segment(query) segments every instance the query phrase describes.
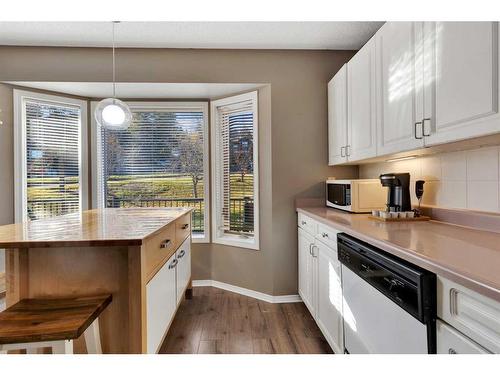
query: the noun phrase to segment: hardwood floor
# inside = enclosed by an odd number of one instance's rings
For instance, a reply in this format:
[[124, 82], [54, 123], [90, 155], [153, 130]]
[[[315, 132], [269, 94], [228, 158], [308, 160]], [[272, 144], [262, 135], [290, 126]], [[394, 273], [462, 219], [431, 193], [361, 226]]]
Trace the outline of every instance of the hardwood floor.
[[331, 349], [303, 303], [272, 304], [234, 293], [211, 287], [195, 287], [193, 291], [193, 298], [182, 302], [162, 347], [159, 353], [182, 354], [227, 354], [321, 354], [332, 353]]

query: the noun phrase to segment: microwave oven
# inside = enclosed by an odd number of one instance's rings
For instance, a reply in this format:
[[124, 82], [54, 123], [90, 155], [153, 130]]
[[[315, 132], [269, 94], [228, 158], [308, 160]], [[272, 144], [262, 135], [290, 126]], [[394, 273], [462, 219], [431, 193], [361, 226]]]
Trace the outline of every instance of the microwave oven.
[[373, 210], [384, 209], [386, 205], [387, 191], [381, 184], [379, 179], [355, 179], [351, 180], [326, 180], [326, 204], [327, 206], [355, 213], [368, 213]]

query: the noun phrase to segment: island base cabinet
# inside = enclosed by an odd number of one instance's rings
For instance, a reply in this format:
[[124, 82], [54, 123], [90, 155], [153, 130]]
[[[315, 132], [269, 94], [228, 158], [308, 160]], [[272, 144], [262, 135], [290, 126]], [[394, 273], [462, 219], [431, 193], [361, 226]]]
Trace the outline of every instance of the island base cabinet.
[[146, 289], [147, 295], [147, 353], [152, 354], [157, 353], [166, 334], [171, 321], [173, 318], [177, 307], [176, 286], [176, 265], [178, 261], [175, 253], [164, 265], [150, 281], [147, 285]]
[[315, 243], [318, 250], [318, 298], [317, 321], [319, 327], [335, 353], [344, 353], [343, 336], [342, 300], [341, 271], [340, 263], [337, 258], [337, 250], [324, 245], [319, 241]]

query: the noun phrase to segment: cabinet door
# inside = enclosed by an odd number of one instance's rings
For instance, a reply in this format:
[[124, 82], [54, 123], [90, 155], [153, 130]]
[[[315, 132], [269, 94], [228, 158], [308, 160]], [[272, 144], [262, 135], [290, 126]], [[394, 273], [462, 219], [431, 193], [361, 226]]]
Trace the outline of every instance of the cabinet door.
[[376, 94], [375, 87], [376, 83], [375, 76], [375, 39], [373, 38], [347, 63], [347, 102], [348, 144], [347, 153], [349, 161], [355, 161], [376, 156]]
[[498, 60], [499, 56], [498, 27], [497, 22], [425, 22], [424, 27], [424, 49], [425, 113], [424, 131], [426, 145], [430, 145], [454, 141], [500, 132], [500, 118], [498, 114]]
[[176, 292], [176, 265], [177, 261], [175, 253], [163, 266], [149, 282], [146, 287], [147, 311], [147, 351], [154, 354], [158, 351], [164, 337], [171, 321], [175, 313], [177, 305]]
[[422, 27], [421, 23], [407, 22], [389, 22], [384, 25], [375, 36], [376, 41], [377, 65], [377, 91], [378, 95], [377, 124], [377, 154], [382, 155], [419, 148], [423, 147], [422, 121], [423, 111], [422, 72], [422, 54], [416, 52], [422, 50]]
[[325, 337], [335, 353], [344, 353], [343, 336], [342, 302], [341, 269], [340, 263], [337, 258], [337, 249], [333, 249], [317, 241], [318, 253], [318, 301], [317, 322]]
[[177, 251], [176, 254], [178, 262], [177, 266], [177, 304], [182, 300], [183, 295], [191, 277], [191, 240], [189, 236], [182, 244]]
[[347, 69], [345, 64], [337, 73], [328, 84], [328, 136], [329, 158], [329, 165], [333, 165], [343, 163], [347, 161], [346, 153], [347, 137]]
[[455, 329], [438, 319], [436, 323], [437, 337], [437, 354], [488, 354], [488, 351]]
[[314, 294], [313, 287], [314, 289], [313, 280], [313, 258], [311, 254], [312, 250], [312, 246], [314, 243], [314, 237], [298, 227], [298, 267], [299, 289], [299, 294], [313, 316], [315, 311], [313, 298]]

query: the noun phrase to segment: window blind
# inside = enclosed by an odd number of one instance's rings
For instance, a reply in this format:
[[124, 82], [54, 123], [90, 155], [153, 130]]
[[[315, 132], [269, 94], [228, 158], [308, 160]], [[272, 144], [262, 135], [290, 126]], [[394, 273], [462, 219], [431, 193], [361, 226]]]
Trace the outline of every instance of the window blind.
[[77, 211], [81, 208], [80, 195], [80, 176], [79, 164], [81, 108], [75, 106], [59, 104], [29, 99], [25, 99], [23, 108], [24, 112], [26, 139], [26, 177], [27, 217], [31, 220], [60, 215]]
[[255, 104], [253, 99], [249, 99], [216, 107], [216, 119], [217, 123], [215, 136], [216, 154], [215, 180], [218, 185], [216, 189], [216, 204], [219, 217], [217, 218], [219, 235], [239, 236], [250, 239], [254, 237], [256, 220], [255, 203], [254, 144], [254, 128]]
[[204, 216], [205, 207], [204, 178], [204, 131], [205, 113], [202, 108], [184, 109], [158, 108], [152, 109], [132, 107], [133, 119], [131, 126], [127, 130], [114, 131], [101, 128], [100, 140], [101, 167], [103, 200], [106, 207], [194, 207], [192, 228], [195, 233], [204, 234]]

